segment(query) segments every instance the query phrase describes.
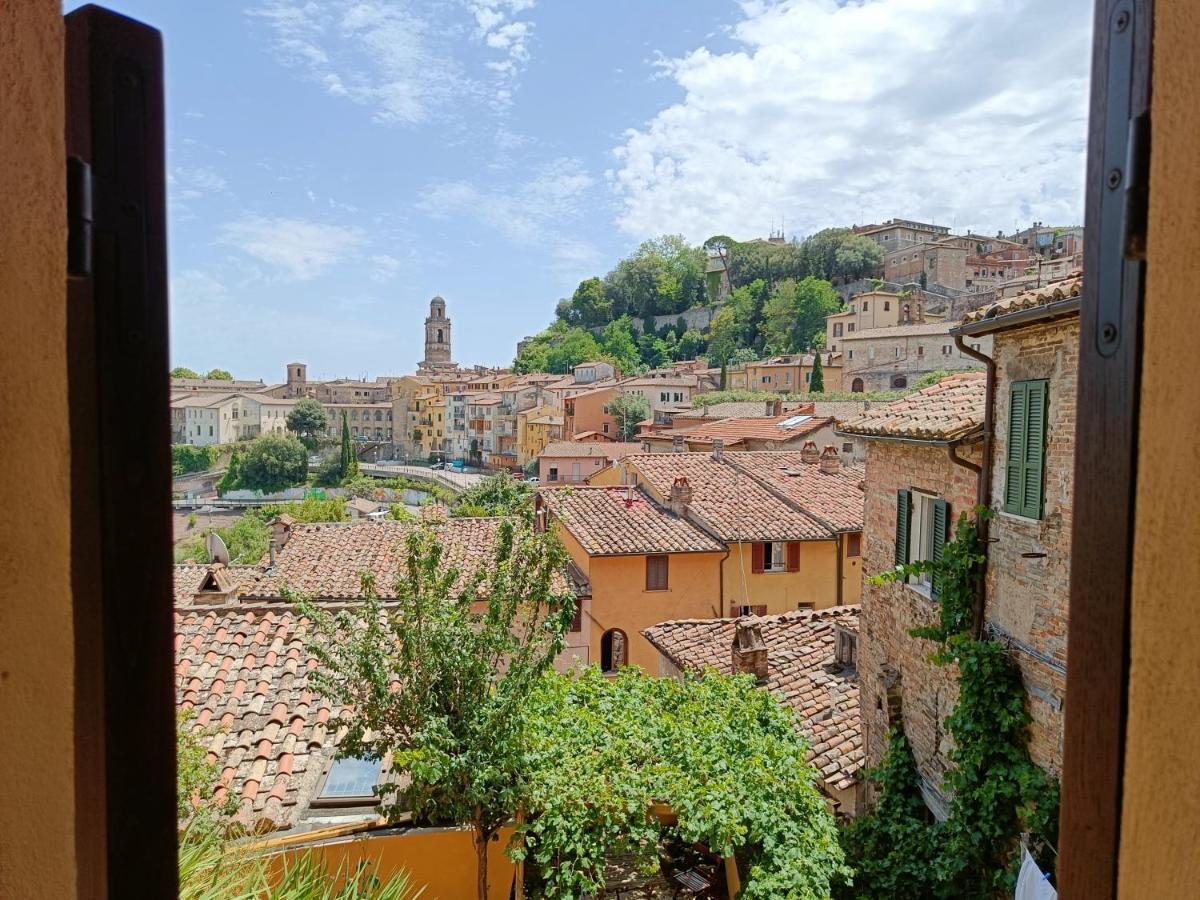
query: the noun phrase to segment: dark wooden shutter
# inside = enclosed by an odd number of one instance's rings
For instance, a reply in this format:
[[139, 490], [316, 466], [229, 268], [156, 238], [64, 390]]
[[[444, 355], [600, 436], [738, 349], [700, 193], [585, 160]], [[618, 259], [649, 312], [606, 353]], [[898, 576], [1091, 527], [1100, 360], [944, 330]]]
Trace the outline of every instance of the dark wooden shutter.
[[900, 489], [897, 493], [897, 509], [895, 555], [895, 561], [897, 565], [906, 564], [909, 560], [909, 533], [911, 510], [911, 491], [907, 489]]
[[[949, 521], [949, 505], [944, 499], [939, 499], [934, 502], [932, 545], [932, 560], [936, 562], [941, 559], [946, 539]], [[931, 581], [931, 596], [936, 599], [940, 596], [940, 580], [935, 574]]]
[[1042, 511], [1046, 413], [1048, 385], [1046, 381], [1026, 382], [1027, 409], [1026, 436], [1022, 469], [1021, 514], [1031, 518], [1041, 518]]
[[786, 559], [786, 567], [788, 572], [798, 572], [800, 568], [800, 552], [801, 546], [800, 542], [790, 542], [787, 544]]
[[646, 591], [661, 591], [668, 589], [668, 556], [664, 555], [646, 556]]
[[752, 546], [752, 573], [760, 573], [764, 572], [765, 566], [765, 548], [763, 543], [755, 542]]

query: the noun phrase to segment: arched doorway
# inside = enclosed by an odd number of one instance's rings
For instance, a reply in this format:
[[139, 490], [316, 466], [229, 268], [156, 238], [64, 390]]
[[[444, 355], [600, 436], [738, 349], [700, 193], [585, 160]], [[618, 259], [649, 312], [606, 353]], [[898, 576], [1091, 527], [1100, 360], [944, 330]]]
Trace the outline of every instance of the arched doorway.
[[907, 387], [907, 378], [902, 375], [897, 375], [892, 378], [891, 385], [893, 389], [903, 389]]
[[851, 393], [860, 393], [864, 391], [864, 381], [860, 378], [855, 378], [852, 383], [851, 388]]
[[620, 629], [610, 629], [603, 634], [601, 641], [601, 667], [603, 672], [614, 672], [628, 663], [628, 644], [627, 637], [624, 631]]

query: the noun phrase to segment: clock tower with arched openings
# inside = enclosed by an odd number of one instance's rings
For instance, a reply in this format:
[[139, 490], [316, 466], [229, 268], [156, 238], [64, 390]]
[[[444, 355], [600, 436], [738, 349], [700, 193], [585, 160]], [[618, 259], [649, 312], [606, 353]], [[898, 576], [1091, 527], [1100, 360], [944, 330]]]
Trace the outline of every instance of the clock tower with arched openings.
[[446, 316], [446, 301], [440, 296], [435, 296], [430, 303], [430, 313], [425, 322], [425, 356], [419, 368], [423, 370], [453, 367], [451, 344], [451, 322]]

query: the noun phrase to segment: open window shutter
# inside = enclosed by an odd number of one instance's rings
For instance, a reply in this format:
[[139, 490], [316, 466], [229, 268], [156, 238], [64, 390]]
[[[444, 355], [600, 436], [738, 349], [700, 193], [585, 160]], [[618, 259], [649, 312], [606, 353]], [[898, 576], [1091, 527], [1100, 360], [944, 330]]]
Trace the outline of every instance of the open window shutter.
[[897, 491], [897, 511], [896, 528], [895, 559], [896, 565], [902, 565], [908, 563], [910, 517], [911, 511], [911, 490], [902, 489]]
[[1044, 380], [1026, 383], [1028, 398], [1024, 456], [1021, 483], [1021, 515], [1033, 518], [1040, 518], [1042, 513], [1043, 487], [1043, 470], [1047, 397], [1047, 384]]
[[764, 545], [756, 541], [752, 546], [752, 573], [760, 573], [764, 572]]
[[[932, 560], [936, 562], [941, 559], [946, 539], [949, 519], [949, 505], [945, 500], [939, 499], [934, 502], [932, 545]], [[931, 581], [931, 594], [936, 600], [940, 595], [940, 580], [935, 574]]]
[[1011, 385], [1010, 394], [1009, 425], [1007, 437], [1006, 464], [1006, 475], [1004, 501], [1005, 511], [1020, 514], [1022, 503], [1024, 450], [1027, 439], [1028, 384], [1023, 381]]
[[787, 545], [786, 567], [788, 572], [798, 572], [800, 567], [800, 550], [801, 546], [800, 542], [789, 542]]

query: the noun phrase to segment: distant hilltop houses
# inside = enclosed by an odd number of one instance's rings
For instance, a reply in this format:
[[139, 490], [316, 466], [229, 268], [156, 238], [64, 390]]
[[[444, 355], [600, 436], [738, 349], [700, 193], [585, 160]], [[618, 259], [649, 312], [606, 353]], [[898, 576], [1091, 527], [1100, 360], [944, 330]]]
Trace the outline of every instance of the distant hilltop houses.
[[[846, 463], [861, 462], [864, 447], [860, 439], [833, 441], [832, 432], [843, 419], [869, 409], [881, 392], [903, 392], [940, 373], [983, 370], [982, 356], [991, 352], [991, 336], [964, 334], [955, 327], [980, 308], [1067, 279], [1082, 267], [1083, 228], [1049, 227], [1039, 222], [1009, 235], [953, 234], [947, 226], [900, 218], [850, 229], [883, 249], [882, 263], [875, 277], [835, 285], [843, 306], [825, 317], [823, 347], [809, 352], [771, 355], [719, 365], [707, 358], [681, 359], [643, 372], [623, 372], [612, 359], [584, 359], [565, 373], [531, 372], [520, 374], [504, 368], [459, 365], [454, 359], [451, 320], [444, 297], [432, 297], [424, 324], [424, 353], [411, 374], [310, 381], [305, 362], [288, 362], [281, 382], [172, 378], [172, 441], [198, 445], [226, 444], [287, 430], [287, 415], [304, 397], [318, 401], [326, 411], [328, 437], [339, 437], [344, 419], [363, 459], [429, 459], [471, 467], [525, 472], [553, 484], [581, 481], [633, 452], [695, 451], [721, 438], [727, 450], [790, 449], [812, 439], [833, 445]], [[706, 269], [718, 287], [712, 304], [685, 311], [679, 318], [704, 335], [729, 293], [729, 253], [709, 248]], [[750, 243], [771, 254], [789, 246], [782, 233]], [[724, 403], [697, 403], [698, 396], [722, 389], [739, 393]], [[744, 394], [779, 396], [777, 401], [743, 400]], [[831, 399], [808, 393], [818, 372], [820, 391]]]

